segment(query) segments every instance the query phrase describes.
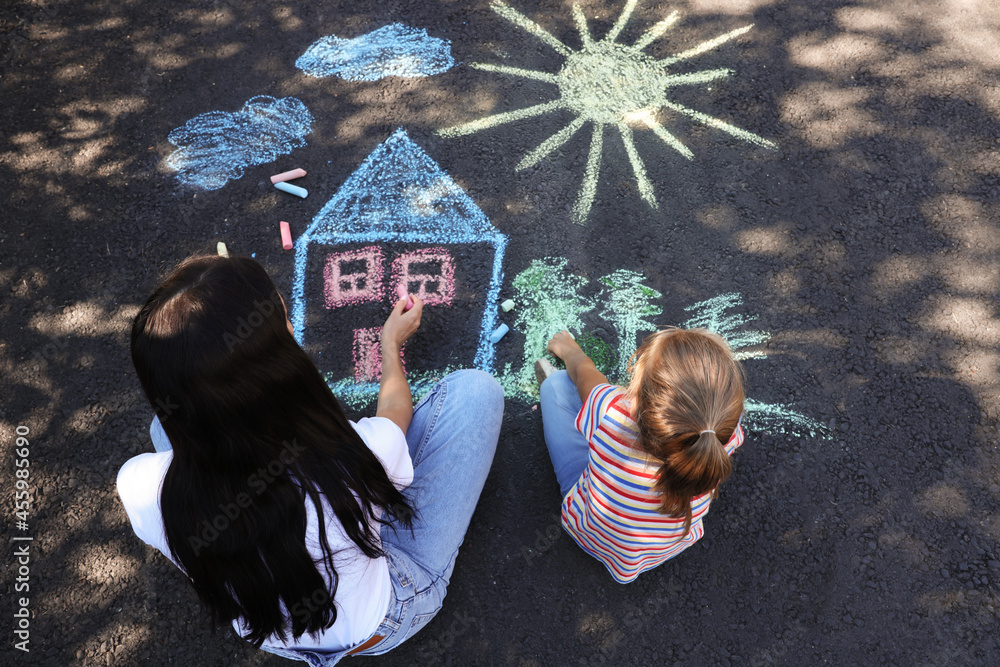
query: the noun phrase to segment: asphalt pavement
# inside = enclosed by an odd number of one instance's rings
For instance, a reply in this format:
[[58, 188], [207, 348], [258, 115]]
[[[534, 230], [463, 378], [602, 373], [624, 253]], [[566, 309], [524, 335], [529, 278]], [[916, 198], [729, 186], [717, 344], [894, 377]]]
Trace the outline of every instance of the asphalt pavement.
[[[115, 491], [115, 475], [125, 460], [149, 449], [150, 414], [127, 353], [130, 320], [159, 280], [187, 255], [217, 251], [256, 256], [299, 310], [298, 333], [353, 415], [366, 413], [361, 363], [349, 352], [387, 312], [383, 294], [366, 282], [331, 288], [331, 253], [370, 276], [414, 276], [439, 303], [407, 354], [408, 371], [423, 379], [457, 366], [486, 366], [506, 384], [506, 415], [496, 458], [439, 615], [416, 636], [385, 656], [350, 659], [374, 665], [642, 665], [996, 665], [1000, 571], [1000, 352], [1000, 85], [1000, 8], [991, 0], [701, 0], [640, 2], [623, 23], [626, 0], [556, 1], [513, 0], [494, 10], [488, 0], [244, 2], [10, 0], [0, 7], [0, 487], [5, 562], [0, 587], [6, 627], [0, 662], [11, 665], [280, 665], [284, 660], [256, 651], [226, 629], [216, 632], [182, 573], [134, 537]], [[578, 331], [612, 368], [654, 326], [704, 324], [720, 329], [743, 356], [748, 378], [748, 437], [694, 547], [628, 585], [618, 585], [558, 527], [559, 490], [545, 450], [537, 402], [519, 374], [558, 317], [579, 317]], [[269, 176], [298, 166], [305, 199], [274, 189]], [[29, 469], [30, 508], [17, 515], [17, 466]], [[277, 222], [288, 221], [297, 248], [284, 250]], [[545, 320], [546, 298], [575, 306]], [[494, 345], [483, 340], [503, 322], [511, 330]], [[378, 212], [394, 212], [382, 234]]]

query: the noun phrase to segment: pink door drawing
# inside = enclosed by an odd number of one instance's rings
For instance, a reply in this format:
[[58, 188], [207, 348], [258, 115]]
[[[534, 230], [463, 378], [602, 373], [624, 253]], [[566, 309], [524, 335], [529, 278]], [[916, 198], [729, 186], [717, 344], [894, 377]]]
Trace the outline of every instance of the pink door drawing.
[[[355, 380], [360, 383], [365, 382], [379, 382], [381, 378], [382, 366], [380, 337], [381, 333], [381, 327], [355, 329], [353, 333], [353, 356]], [[400, 351], [401, 359], [405, 370], [405, 345]]]

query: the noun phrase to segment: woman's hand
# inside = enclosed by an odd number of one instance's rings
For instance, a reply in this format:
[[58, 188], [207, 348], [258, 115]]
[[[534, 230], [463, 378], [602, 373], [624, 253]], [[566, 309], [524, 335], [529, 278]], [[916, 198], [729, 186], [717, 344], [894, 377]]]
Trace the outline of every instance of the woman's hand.
[[412, 297], [413, 307], [404, 313], [408, 298], [404, 296], [398, 300], [382, 328], [381, 336], [382, 356], [382, 373], [376, 410], [376, 417], [384, 417], [394, 422], [405, 434], [412, 418], [413, 410], [412, 396], [402, 366], [400, 352], [403, 344], [418, 330], [421, 318], [423, 303], [419, 298]]
[[569, 357], [578, 352], [582, 353], [582, 350], [571, 334], [566, 329], [555, 334], [548, 343], [546, 350], [566, 362]]
[[397, 354], [407, 340], [416, 332], [420, 325], [423, 303], [418, 297], [411, 297], [414, 305], [404, 313], [402, 309], [406, 306], [407, 298], [403, 297], [398, 300], [382, 328], [381, 339], [383, 350], [394, 350]]

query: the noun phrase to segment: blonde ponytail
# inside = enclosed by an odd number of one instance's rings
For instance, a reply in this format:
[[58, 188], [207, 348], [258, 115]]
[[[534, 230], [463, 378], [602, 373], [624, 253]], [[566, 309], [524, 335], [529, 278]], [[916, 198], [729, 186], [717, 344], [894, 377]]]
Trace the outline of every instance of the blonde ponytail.
[[724, 445], [736, 430], [743, 409], [744, 393], [744, 377], [742, 369], [721, 337], [706, 330], [667, 329], [648, 337], [633, 358], [629, 397], [639, 432], [637, 446], [660, 462], [654, 487], [662, 497], [661, 513], [684, 519], [684, 536], [689, 532], [692, 519], [691, 500], [706, 493], [715, 493], [718, 487], [732, 472], [732, 463]]

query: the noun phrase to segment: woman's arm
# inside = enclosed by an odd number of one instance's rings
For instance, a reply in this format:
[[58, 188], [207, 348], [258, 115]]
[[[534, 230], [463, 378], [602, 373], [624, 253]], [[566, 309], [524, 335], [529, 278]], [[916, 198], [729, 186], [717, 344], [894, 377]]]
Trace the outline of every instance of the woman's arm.
[[403, 309], [407, 302], [407, 297], [398, 300], [382, 329], [381, 336], [382, 371], [376, 412], [376, 416], [387, 418], [396, 424], [405, 434], [412, 418], [413, 410], [412, 395], [402, 366], [400, 352], [404, 342], [419, 328], [423, 304], [419, 298], [412, 297], [414, 306], [404, 313]]
[[586, 401], [595, 386], [609, 383], [607, 378], [599, 371], [594, 363], [582, 350], [571, 334], [564, 330], [554, 335], [548, 344], [547, 350], [561, 359], [565, 364], [570, 378], [575, 384], [582, 401]]

